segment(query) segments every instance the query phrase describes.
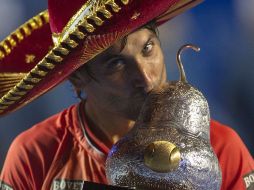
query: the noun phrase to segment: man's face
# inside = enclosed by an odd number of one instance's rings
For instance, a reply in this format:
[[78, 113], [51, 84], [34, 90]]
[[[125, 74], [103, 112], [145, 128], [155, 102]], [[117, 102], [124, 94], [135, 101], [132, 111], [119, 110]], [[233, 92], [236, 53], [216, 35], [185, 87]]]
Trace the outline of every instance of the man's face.
[[87, 95], [87, 101], [103, 111], [112, 112], [112, 114], [118, 114], [123, 117], [134, 120], [136, 120], [138, 116], [143, 103], [150, 91], [164, 83], [166, 80], [166, 72], [163, 55], [158, 38], [153, 32], [144, 28], [131, 33], [127, 38], [127, 42], [122, 50], [120, 41], [104, 52], [93, 59], [89, 65], [89, 71], [93, 77], [85, 86], [84, 88]]

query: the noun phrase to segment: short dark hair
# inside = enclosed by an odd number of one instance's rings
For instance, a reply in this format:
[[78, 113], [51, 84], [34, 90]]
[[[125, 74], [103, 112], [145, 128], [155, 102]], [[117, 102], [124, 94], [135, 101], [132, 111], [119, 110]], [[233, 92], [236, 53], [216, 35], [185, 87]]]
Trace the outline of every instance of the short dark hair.
[[[158, 38], [159, 36], [159, 32], [155, 21], [153, 20], [139, 28], [140, 29], [134, 30], [136, 31], [141, 29], [145, 29], [144, 28], [149, 30], [154, 33]], [[123, 50], [127, 42], [128, 36], [129, 35], [127, 35], [123, 37], [121, 41], [121, 51]]]

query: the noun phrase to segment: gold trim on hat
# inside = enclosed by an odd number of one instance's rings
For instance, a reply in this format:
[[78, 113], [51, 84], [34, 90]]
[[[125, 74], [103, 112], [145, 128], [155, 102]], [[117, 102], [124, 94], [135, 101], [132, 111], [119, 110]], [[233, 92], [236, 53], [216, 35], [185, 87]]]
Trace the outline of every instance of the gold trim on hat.
[[[121, 10], [120, 5], [116, 4], [115, 0], [91, 0], [81, 7], [81, 8], [70, 20], [65, 28], [61, 34], [56, 34], [53, 36], [60, 36], [54, 40], [55, 46], [30, 72], [9, 91], [0, 99], [0, 113], [4, 112], [8, 107], [16, 102], [20, 99], [37, 84], [41, 81], [41, 79], [47, 75], [49, 71], [54, 69], [56, 65], [62, 64], [64, 57], [70, 53], [72, 49], [76, 48], [79, 45], [80, 41], [86, 37], [88, 33], [92, 33], [96, 29], [96, 25], [99, 26], [105, 22], [97, 16], [98, 12], [102, 13], [106, 20], [112, 16], [112, 12], [106, 8], [106, 5], [109, 5], [113, 11], [113, 12], [117, 12]], [[35, 97], [31, 97], [28, 101], [19, 103], [24, 105], [28, 103], [37, 97], [44, 92], [40, 92]], [[121, 0], [124, 5], [127, 5], [129, 1], [127, 0]], [[89, 19], [94, 21], [95, 24], [89, 23]], [[47, 68], [48, 71], [43, 70], [40, 68]], [[48, 11], [45, 11], [46, 15], [48, 15]], [[103, 51], [103, 49], [100, 50]]]
[[23, 79], [21, 78], [24, 78], [27, 73], [0, 73], [0, 97], [1, 97], [12, 88], [21, 80]]
[[[66, 26], [61, 33], [54, 34], [55, 39], [54, 40], [55, 47], [53, 47], [45, 57], [21, 80], [10, 90], [4, 95], [0, 99], [0, 114], [4, 112], [8, 109], [10, 105], [17, 103], [17, 101], [20, 100], [18, 103], [20, 106], [17, 106], [16, 109], [21, 106], [21, 105], [25, 105], [33, 100], [42, 94], [46, 91], [52, 87], [49, 87], [43, 91], [39, 91], [32, 97], [28, 99], [19, 100], [24, 96], [32, 89], [52, 70], [58, 65], [62, 64], [65, 57], [74, 49], [81, 43], [83, 43], [85, 38], [92, 35], [92, 33], [96, 30], [97, 26], [101, 26], [105, 20], [113, 16], [113, 12], [114, 13], [120, 12], [121, 8], [114, 0], [88, 0], [74, 16], [70, 20]], [[15, 45], [15, 41], [7, 38], [4, 42], [0, 44], [0, 58], [6, 56], [8, 52], [10, 52]], [[31, 34], [32, 30], [29, 30], [30, 27], [33, 28], [33, 24], [29, 27], [25, 27], [21, 30], [17, 29], [14, 33], [19, 40], [23, 40], [25, 36]], [[104, 49], [100, 49], [96, 52], [87, 57], [87, 61], [103, 51], [106, 47]], [[173, 15], [176, 16], [175, 13], [179, 13], [179, 11], [173, 11], [172, 15], [167, 12], [162, 16], [169, 17]], [[123, 7], [129, 3], [129, 0], [121, 0]], [[45, 15], [48, 19], [48, 12], [44, 10]], [[97, 16], [100, 12], [103, 18]], [[201, 0], [191, 0], [194, 2], [197, 2]], [[40, 17], [40, 14], [34, 18]], [[90, 55], [88, 51], [86, 55]], [[10, 43], [12, 45], [10, 48]], [[100, 36], [101, 38], [104, 36]], [[111, 45], [109, 42], [109, 46]]]
[[13, 51], [11, 50], [14, 49], [17, 45], [19, 43], [27, 37], [31, 35], [32, 32], [42, 27], [44, 24], [49, 22], [48, 10], [45, 11], [37, 15], [28, 21], [17, 29], [7, 37], [4, 41], [0, 42], [0, 61], [2, 60]]
[[[101, 18], [96, 15], [101, 12], [103, 16], [107, 19], [111, 18], [113, 16], [112, 15], [110, 11], [106, 9], [106, 5], [110, 6], [114, 12], [118, 12], [122, 9], [121, 8], [115, 1], [116, 0], [89, 0], [69, 21], [61, 33], [54, 33], [52, 36], [54, 44], [57, 45], [65, 38], [69, 35], [70, 31], [74, 32], [75, 31], [77, 32], [76, 27], [77, 29], [77, 25], [83, 26], [89, 33], [94, 32], [95, 28], [93, 25], [88, 22], [89, 19], [94, 21], [94, 22], [97, 26], [101, 26], [104, 22]], [[124, 5], [127, 5], [129, 2], [129, 0], [121, 0]], [[81, 36], [77, 36], [80, 38], [78, 39], [83, 39], [82, 32], [79, 32]]]

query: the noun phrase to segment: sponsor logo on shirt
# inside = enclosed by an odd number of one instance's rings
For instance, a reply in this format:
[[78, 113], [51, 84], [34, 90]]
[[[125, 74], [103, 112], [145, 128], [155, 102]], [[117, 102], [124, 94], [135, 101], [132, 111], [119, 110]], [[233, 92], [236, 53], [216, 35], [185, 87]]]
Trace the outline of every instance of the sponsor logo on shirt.
[[82, 190], [83, 188], [84, 181], [82, 180], [76, 180], [60, 179], [55, 179], [52, 184], [52, 186], [53, 190]]
[[13, 188], [9, 185], [2, 181], [0, 181], [0, 190], [13, 190]]
[[252, 171], [252, 172], [244, 176], [243, 179], [245, 183], [246, 189], [249, 190], [254, 190], [254, 171]]

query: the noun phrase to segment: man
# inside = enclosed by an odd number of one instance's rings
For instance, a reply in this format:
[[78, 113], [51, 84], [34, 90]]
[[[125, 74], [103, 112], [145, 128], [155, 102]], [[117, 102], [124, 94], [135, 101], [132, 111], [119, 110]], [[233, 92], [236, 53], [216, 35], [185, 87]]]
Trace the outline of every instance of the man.
[[[112, 34], [111, 28], [102, 24], [98, 18], [94, 19], [94, 14], [88, 18], [93, 21], [88, 25], [86, 20], [77, 27], [79, 31], [73, 31], [79, 18], [86, 10], [87, 5], [79, 9], [84, 4], [90, 2], [82, 1], [73, 3], [71, 8], [65, 0], [60, 4], [53, 0], [48, 2], [51, 19], [55, 19], [51, 24], [51, 29], [55, 34], [55, 48], [43, 59], [47, 64], [41, 62], [36, 65], [36, 69], [29, 72], [31, 80], [27, 74], [20, 84], [12, 91], [1, 99], [1, 105], [8, 105], [2, 109], [4, 113], [12, 111], [25, 101], [21, 101], [17, 104], [8, 100], [19, 92], [27, 92], [19, 98], [29, 101], [60, 82], [65, 77], [71, 74], [70, 79], [79, 94], [83, 90], [87, 96], [84, 101], [63, 111], [36, 125], [16, 138], [10, 148], [1, 175], [1, 182], [0, 189], [82, 189], [83, 180], [103, 183], [107, 183], [105, 175], [105, 162], [106, 156], [113, 144], [128, 132], [133, 126], [145, 99], [150, 91], [166, 82], [166, 71], [162, 52], [154, 23], [142, 25], [156, 18], [167, 10], [162, 7], [172, 8], [175, 2], [165, 1], [156, 2], [156, 10], [151, 14], [147, 8], [154, 3], [146, 0], [144, 7], [134, 1], [122, 1], [122, 10], [118, 9], [116, 5], [110, 4], [112, 12], [121, 12], [114, 15], [110, 23], [115, 23], [113, 19], [118, 19], [119, 23], [115, 25], [122, 29]], [[254, 168], [253, 160], [241, 140], [233, 130], [212, 120], [211, 125], [211, 143], [218, 157], [223, 175], [222, 189], [246, 189], [247, 185], [251, 186], [251, 180], [244, 177], [249, 177]], [[56, 13], [59, 6], [61, 6], [73, 14], [78, 11], [75, 17], [59, 18]], [[28, 89], [28, 85], [32, 85], [32, 91], [22, 91], [21, 83]], [[98, 25], [98, 30], [107, 34], [96, 34], [92, 27]], [[131, 23], [127, 25], [131, 28], [125, 28], [127, 23], [121, 24], [130, 16]], [[61, 20], [71, 20], [64, 29]], [[110, 13], [101, 10], [105, 17]], [[43, 82], [35, 83], [35, 78]], [[84, 30], [91, 33], [78, 33]], [[92, 3], [93, 8], [99, 5]], [[38, 70], [45, 72], [44, 76]], [[105, 28], [101, 29], [100, 24]], [[124, 19], [120, 19], [124, 14]], [[158, 20], [154, 21], [158, 24]]]

